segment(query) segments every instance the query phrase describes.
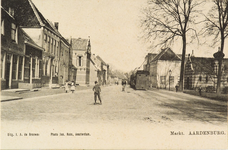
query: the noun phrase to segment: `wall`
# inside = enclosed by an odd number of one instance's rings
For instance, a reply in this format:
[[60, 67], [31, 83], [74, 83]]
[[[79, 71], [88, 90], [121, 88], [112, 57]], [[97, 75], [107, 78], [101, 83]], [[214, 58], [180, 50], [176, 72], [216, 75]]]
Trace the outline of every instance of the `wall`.
[[150, 78], [149, 78], [151, 86], [149, 87], [155, 87], [156, 89], [158, 85], [157, 82], [157, 62], [152, 62], [150, 65]]
[[98, 81], [97, 76], [97, 70], [94, 66], [92, 62], [90, 65], [90, 83], [88, 84], [93, 85], [94, 85], [94, 82], [97, 81]]
[[35, 43], [41, 47], [42, 47], [42, 44], [41, 39], [42, 41], [41, 32], [42, 32], [41, 28], [23, 28], [24, 31], [32, 38]]
[[[86, 83], [86, 66], [87, 56], [85, 52], [85, 50], [73, 50], [73, 57], [72, 59], [73, 63], [72, 63], [77, 69], [76, 85], [77, 84], [81, 85], [85, 85]], [[78, 56], [81, 56], [82, 58], [82, 66], [79, 66], [78, 61]]]
[[[1, 90], [8, 88], [18, 88], [18, 84], [19, 82], [23, 82], [23, 80], [16, 79], [12, 79], [12, 75], [10, 79], [10, 75], [9, 77], [9, 80], [6, 80], [6, 72], [8, 72], [12, 74], [12, 68], [10, 67], [11, 68], [8, 67], [9, 70], [6, 70], [7, 66], [7, 63], [11, 65], [13, 64], [11, 57], [16, 57], [20, 56], [24, 57], [25, 53], [24, 52], [24, 44], [23, 31], [16, 25], [17, 29], [16, 33], [17, 37], [15, 41], [14, 42], [11, 38], [11, 23], [15, 23], [16, 24], [16, 21], [4, 11], [1, 8], [1, 20], [4, 20], [4, 24], [3, 28], [4, 30], [4, 34], [1, 34], [1, 58], [2, 56], [1, 62], [2, 66], [1, 77]], [[9, 56], [7, 60], [7, 55]], [[18, 72], [18, 68], [17, 71], [15, 72]]]
[[68, 72], [69, 66], [69, 46], [65, 44], [62, 40], [61, 42], [60, 49], [60, 59], [59, 63], [60, 61], [59, 76], [59, 84], [64, 84], [67, 79], [67, 81], [69, 80], [68, 77], [69, 70]]
[[[173, 76], [175, 80], [171, 81], [170, 88], [174, 89], [176, 85], [178, 82], [180, 74], [180, 71], [181, 61], [170, 61], [162, 60], [158, 60], [157, 67], [157, 82], [158, 88], [164, 88], [168, 89], [169, 87], [169, 76]], [[165, 76], [165, 84], [162, 85], [161, 82], [161, 76]], [[171, 70], [172, 71], [170, 75], [169, 70]]]

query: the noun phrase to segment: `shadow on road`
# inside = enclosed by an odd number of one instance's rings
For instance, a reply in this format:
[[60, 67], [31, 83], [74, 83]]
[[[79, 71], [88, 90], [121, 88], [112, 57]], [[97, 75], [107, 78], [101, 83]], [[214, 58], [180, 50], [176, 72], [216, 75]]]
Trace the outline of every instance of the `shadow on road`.
[[[172, 100], [172, 103], [168, 103], [164, 102], [161, 104], [159, 104], [159, 107], [163, 107], [170, 108], [170, 111], [166, 111], [165, 113], [173, 118], [175, 118], [184, 121], [198, 121], [202, 122], [209, 123], [227, 122], [227, 105], [212, 104], [212, 103], [204, 101], [198, 101], [194, 100], [186, 101]], [[174, 110], [179, 110], [177, 111], [172, 111]]]

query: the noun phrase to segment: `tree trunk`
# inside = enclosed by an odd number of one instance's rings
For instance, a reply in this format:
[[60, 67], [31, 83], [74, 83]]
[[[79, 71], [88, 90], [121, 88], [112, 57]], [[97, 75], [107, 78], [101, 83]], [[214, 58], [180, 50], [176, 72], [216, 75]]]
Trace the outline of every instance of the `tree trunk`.
[[[217, 94], [220, 94], [221, 92], [220, 86], [221, 84], [222, 70], [222, 62], [223, 58], [222, 58], [218, 60], [219, 64], [218, 71], [217, 86]], [[224, 40], [224, 34], [221, 33], [221, 52], [223, 53], [224, 46], [224, 42], [225, 38]]]
[[186, 35], [183, 35], [182, 38], [183, 43], [181, 44], [183, 44], [182, 53], [181, 66], [180, 75], [180, 79], [179, 90], [182, 91], [183, 91], [184, 87], [184, 77], [185, 63], [186, 48]]

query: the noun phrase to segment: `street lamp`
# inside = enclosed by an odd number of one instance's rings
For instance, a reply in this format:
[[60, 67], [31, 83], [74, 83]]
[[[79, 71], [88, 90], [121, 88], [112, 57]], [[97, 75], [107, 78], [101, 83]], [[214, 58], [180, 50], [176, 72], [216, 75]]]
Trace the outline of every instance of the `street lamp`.
[[170, 90], [170, 79], [172, 71], [170, 69], [169, 71], [169, 92]]

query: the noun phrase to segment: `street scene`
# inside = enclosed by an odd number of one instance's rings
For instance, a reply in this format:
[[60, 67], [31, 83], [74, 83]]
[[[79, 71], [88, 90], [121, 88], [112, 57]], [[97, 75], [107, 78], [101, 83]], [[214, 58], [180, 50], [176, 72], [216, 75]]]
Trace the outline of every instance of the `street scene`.
[[1, 7], [1, 135], [1, 149], [227, 149], [227, 140], [228, 60], [228, 16], [228, 1], [213, 0], [209, 1], [197, 0], [179, 0], [175, 1], [157, 0], [86, 0], [2, 0]]

